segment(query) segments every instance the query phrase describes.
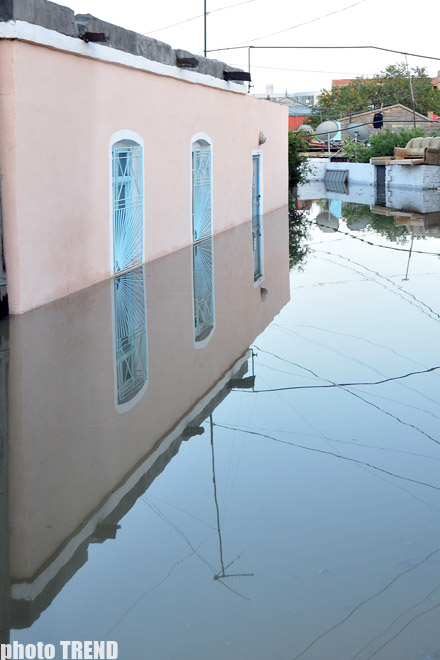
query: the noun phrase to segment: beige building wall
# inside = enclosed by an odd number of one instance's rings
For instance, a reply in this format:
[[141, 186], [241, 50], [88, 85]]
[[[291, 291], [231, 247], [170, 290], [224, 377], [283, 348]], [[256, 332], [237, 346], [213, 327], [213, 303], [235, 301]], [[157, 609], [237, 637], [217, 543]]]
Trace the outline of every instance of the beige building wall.
[[[212, 142], [213, 194], [213, 230], [215, 235], [251, 218], [252, 151], [260, 148], [263, 156], [263, 212], [270, 212], [287, 204], [287, 108], [251, 97], [247, 94], [183, 80], [24, 41], [3, 39], [0, 43], [0, 158], [6, 258], [10, 312], [18, 314], [112, 276], [111, 175], [109, 162], [111, 138], [117, 131], [130, 131], [139, 136], [144, 144], [145, 258], [149, 261], [191, 244], [191, 142], [195, 134], [205, 133]], [[268, 141], [260, 147], [258, 139], [262, 130]]]

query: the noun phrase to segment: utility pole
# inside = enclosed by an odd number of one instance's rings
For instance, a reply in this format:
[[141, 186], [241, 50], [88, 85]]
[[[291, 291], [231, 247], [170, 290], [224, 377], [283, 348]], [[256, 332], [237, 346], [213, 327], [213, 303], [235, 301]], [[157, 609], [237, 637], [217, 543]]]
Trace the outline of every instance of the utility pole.
[[207, 15], [206, 0], [204, 0], [204, 57], [208, 56], [207, 55]]
[[405, 58], [406, 62], [407, 72], [409, 83], [411, 98], [412, 102], [413, 116], [413, 125], [415, 129], [416, 127], [415, 104], [412, 82], [412, 81], [409, 70], [407, 57], [405, 53]]

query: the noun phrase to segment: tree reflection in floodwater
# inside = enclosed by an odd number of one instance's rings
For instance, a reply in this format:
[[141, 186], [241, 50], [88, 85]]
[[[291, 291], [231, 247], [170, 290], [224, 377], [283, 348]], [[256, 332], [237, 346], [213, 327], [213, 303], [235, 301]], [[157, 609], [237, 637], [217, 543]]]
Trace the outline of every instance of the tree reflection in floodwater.
[[342, 204], [342, 216], [346, 222], [349, 228], [356, 223], [360, 221], [368, 221], [368, 230], [383, 236], [388, 240], [400, 244], [405, 244], [410, 237], [410, 233], [405, 225], [397, 226], [395, 224], [393, 215], [383, 215], [373, 212], [368, 205], [354, 203], [352, 202], [346, 202]]
[[303, 270], [305, 266], [309, 249], [307, 242], [309, 239], [309, 229], [312, 223], [309, 212], [310, 204], [306, 208], [298, 209], [299, 203], [295, 195], [289, 195], [289, 260], [290, 270], [294, 269]]

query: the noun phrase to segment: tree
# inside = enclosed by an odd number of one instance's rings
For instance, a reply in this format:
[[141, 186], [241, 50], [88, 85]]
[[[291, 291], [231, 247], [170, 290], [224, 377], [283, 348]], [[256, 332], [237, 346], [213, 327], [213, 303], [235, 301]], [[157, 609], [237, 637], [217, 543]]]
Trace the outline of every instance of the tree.
[[306, 181], [309, 168], [307, 158], [301, 154], [307, 149], [304, 139], [304, 137], [299, 134], [289, 130], [288, 143], [288, 155], [289, 177], [289, 189], [291, 189], [295, 186]]
[[432, 80], [427, 73], [424, 67], [407, 68], [405, 62], [389, 66], [382, 72], [369, 79], [357, 78], [348, 85], [330, 90], [323, 90], [317, 105], [312, 109], [312, 116], [321, 116], [325, 119], [338, 119], [345, 116], [399, 103], [412, 108], [412, 99], [408, 71], [411, 78], [415, 104], [415, 110], [425, 115], [430, 111], [440, 115], [440, 90], [432, 87]]

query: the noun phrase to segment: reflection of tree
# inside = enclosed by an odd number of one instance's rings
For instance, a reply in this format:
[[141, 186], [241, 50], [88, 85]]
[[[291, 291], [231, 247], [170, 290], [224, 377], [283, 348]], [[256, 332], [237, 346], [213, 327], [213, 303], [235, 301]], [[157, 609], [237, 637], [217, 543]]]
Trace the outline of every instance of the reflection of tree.
[[308, 231], [311, 224], [308, 212], [303, 210], [298, 210], [298, 200], [292, 194], [289, 198], [289, 259], [290, 269], [297, 268], [301, 271], [304, 267], [306, 258], [309, 252], [309, 248], [306, 242], [309, 237]]
[[394, 216], [388, 216], [372, 212], [368, 205], [363, 205], [351, 202], [343, 203], [342, 215], [349, 227], [357, 222], [361, 220], [369, 219], [369, 225], [368, 229], [383, 236], [389, 241], [401, 244], [407, 243], [408, 235], [408, 229], [404, 226], [396, 227], [394, 223]]

